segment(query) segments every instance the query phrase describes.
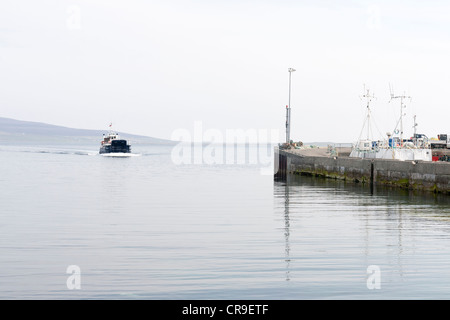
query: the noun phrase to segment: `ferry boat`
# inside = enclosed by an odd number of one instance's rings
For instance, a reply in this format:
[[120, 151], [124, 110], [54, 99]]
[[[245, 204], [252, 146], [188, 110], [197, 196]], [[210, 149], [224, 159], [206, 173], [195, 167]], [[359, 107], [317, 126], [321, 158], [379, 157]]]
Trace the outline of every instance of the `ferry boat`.
[[120, 138], [119, 134], [111, 131], [106, 134], [103, 134], [103, 140], [101, 141], [101, 145], [99, 153], [103, 155], [118, 156], [126, 156], [131, 155], [131, 147], [126, 140]]
[[[374, 97], [368, 91], [363, 96], [367, 101], [367, 115], [359, 138], [357, 142], [353, 147], [349, 157], [376, 159], [389, 159], [405, 161], [432, 161], [432, 152], [429, 139], [425, 135], [414, 132], [412, 139], [403, 139], [403, 109], [406, 107], [402, 100], [410, 97], [404, 95], [400, 96], [396, 96], [391, 92], [391, 99], [400, 99], [400, 118], [397, 124], [400, 128], [396, 127], [392, 133], [387, 133], [387, 139], [381, 140], [374, 140], [369, 137], [371, 132], [370, 123], [371, 112], [369, 104]], [[361, 137], [364, 129], [367, 129], [367, 138], [363, 139]], [[416, 130], [415, 115], [414, 117], [414, 131]]]

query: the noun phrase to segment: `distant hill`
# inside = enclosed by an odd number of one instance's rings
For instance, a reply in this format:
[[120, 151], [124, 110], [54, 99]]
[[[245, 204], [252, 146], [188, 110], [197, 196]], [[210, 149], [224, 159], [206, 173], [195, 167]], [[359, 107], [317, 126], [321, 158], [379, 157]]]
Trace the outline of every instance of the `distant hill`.
[[[80, 141], [81, 140], [93, 140], [100, 141], [102, 136], [107, 131], [103, 130], [96, 130], [78, 129], [54, 125], [38, 122], [24, 121], [0, 117], [0, 141], [14, 141], [27, 139], [32, 140], [42, 139], [54, 141], [63, 139], [68, 140]], [[126, 139], [132, 139], [133, 142], [159, 144], [174, 144], [174, 141], [150, 137], [130, 134], [122, 132], [117, 132]]]

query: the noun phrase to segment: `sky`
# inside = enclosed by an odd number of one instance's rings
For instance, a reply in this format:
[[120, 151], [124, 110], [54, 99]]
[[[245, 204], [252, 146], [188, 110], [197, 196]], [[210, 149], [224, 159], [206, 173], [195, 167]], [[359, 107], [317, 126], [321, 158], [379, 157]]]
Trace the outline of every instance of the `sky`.
[[251, 130], [261, 132], [277, 131], [281, 143], [285, 138], [285, 113], [289, 98], [289, 67], [296, 69], [291, 78], [291, 138], [297, 142], [329, 141], [339, 143], [354, 142], [359, 138], [366, 110], [366, 101], [360, 97], [368, 89], [376, 96], [371, 105], [375, 139], [393, 131], [400, 116], [400, 100], [390, 100], [390, 84], [396, 95], [412, 96], [405, 100], [404, 130], [406, 135], [412, 135], [413, 115], [417, 115], [418, 131], [434, 137], [441, 133], [450, 133], [447, 92], [450, 85], [450, 3], [446, 1], [380, 1], [208, 0], [174, 0], [170, 1], [120, 0], [1, 0], [0, 8], [0, 116], [86, 129], [107, 129], [110, 122], [119, 131], [168, 139], [181, 130], [193, 132], [200, 122], [203, 131]]

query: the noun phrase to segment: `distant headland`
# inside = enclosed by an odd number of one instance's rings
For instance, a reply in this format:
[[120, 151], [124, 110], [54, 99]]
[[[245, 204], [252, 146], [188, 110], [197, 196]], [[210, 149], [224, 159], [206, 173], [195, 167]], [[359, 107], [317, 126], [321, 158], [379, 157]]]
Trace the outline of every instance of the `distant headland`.
[[[100, 141], [106, 130], [93, 130], [72, 128], [44, 123], [39, 122], [25, 121], [8, 118], [0, 117], [0, 142], [4, 142], [25, 141], [25, 140], [34, 141], [40, 139], [43, 141], [74, 140], [72, 141], [89, 140]], [[129, 139], [132, 139], [134, 143], [163, 144], [176, 144], [177, 142], [163, 139], [120, 132], [121, 134]]]

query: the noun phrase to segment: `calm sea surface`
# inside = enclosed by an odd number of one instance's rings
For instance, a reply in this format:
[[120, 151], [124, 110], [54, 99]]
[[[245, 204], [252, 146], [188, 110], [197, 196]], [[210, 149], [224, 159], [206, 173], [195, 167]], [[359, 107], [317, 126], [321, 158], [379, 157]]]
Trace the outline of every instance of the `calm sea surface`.
[[[418, 194], [379, 188], [373, 191], [360, 185], [303, 177], [291, 177], [287, 182], [274, 182], [272, 175], [262, 174], [258, 164], [204, 164], [178, 165], [174, 163], [170, 146], [134, 146], [133, 151], [142, 155], [129, 158], [107, 158], [97, 154], [97, 146], [10, 146], [0, 146], [0, 299], [450, 299], [450, 197]], [[67, 273], [68, 266], [75, 266], [80, 273]], [[81, 285], [71, 289], [68, 283]]]

